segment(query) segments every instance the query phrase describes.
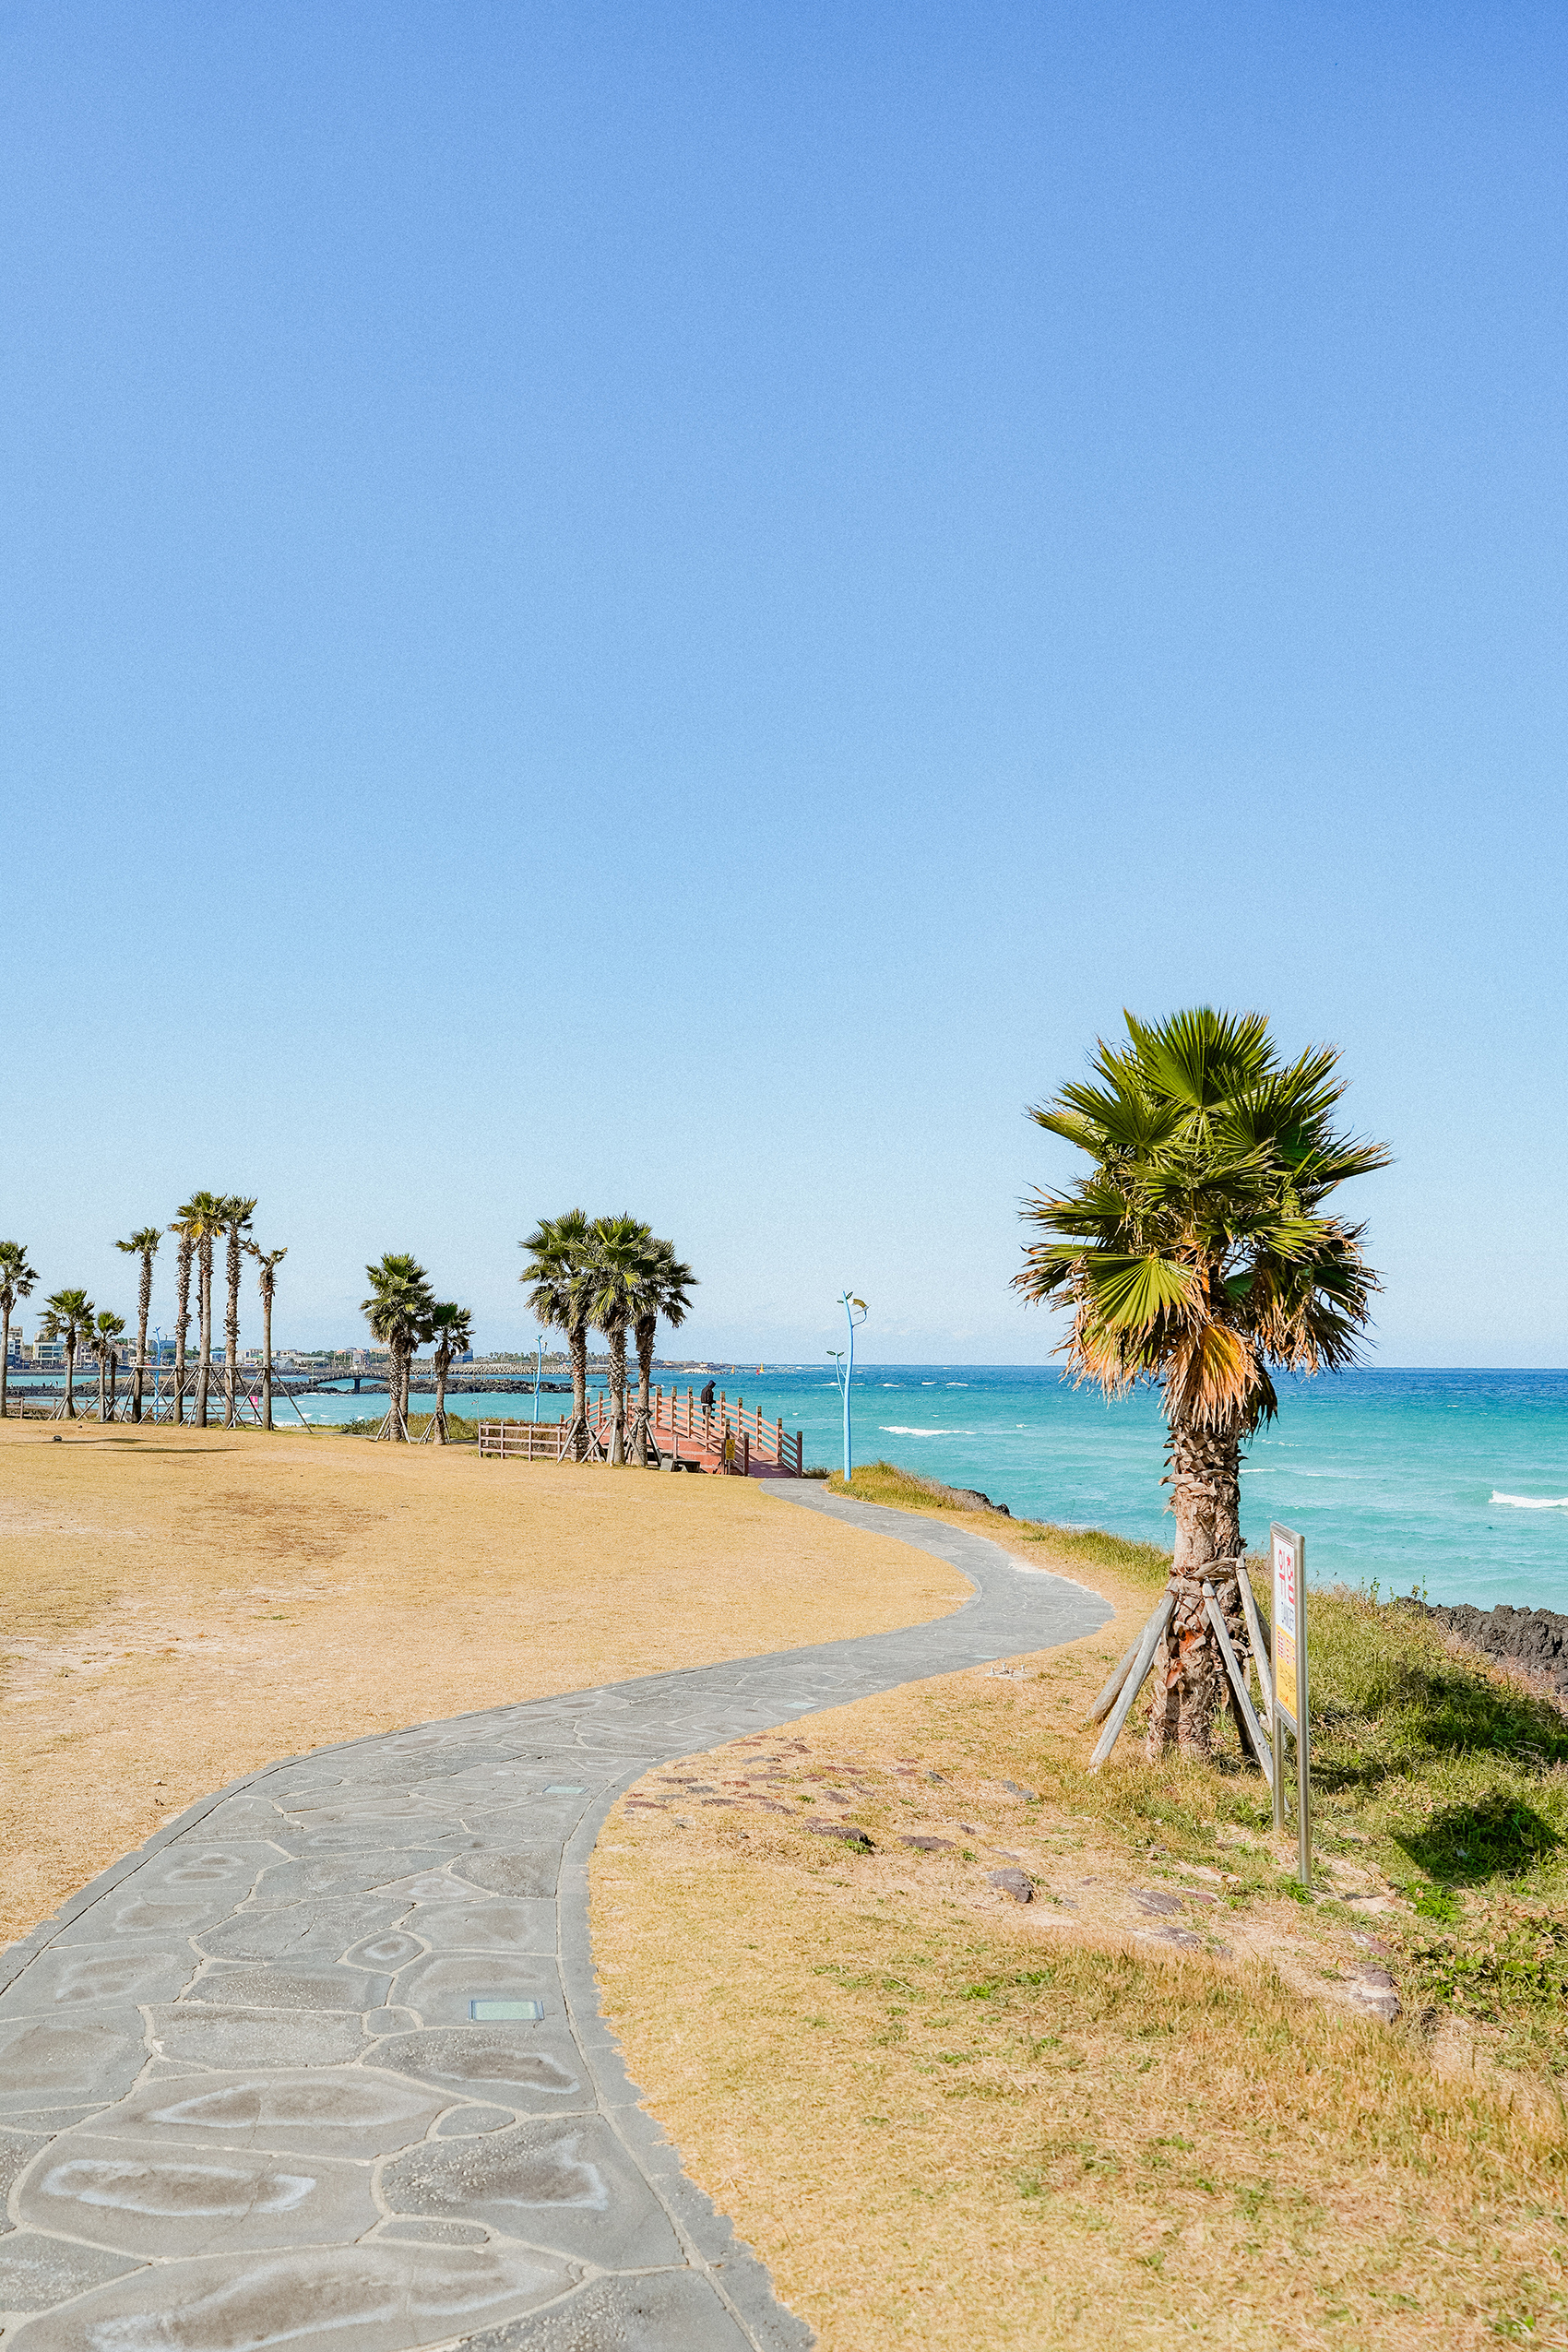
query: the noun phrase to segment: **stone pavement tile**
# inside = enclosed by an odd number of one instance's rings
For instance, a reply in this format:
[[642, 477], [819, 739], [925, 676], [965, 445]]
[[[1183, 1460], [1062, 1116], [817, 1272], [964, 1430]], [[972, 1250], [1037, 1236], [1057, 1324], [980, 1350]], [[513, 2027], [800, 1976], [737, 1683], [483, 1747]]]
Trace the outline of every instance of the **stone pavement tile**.
[[55, 1942], [63, 1945], [137, 1942], [167, 1949], [186, 1940], [204, 1925], [214, 1925], [232, 1909], [234, 1904], [219, 1889], [205, 1899], [194, 1890], [188, 1897], [150, 1899], [142, 1893], [139, 1872], [91, 1905], [60, 1932]]
[[[385, 1933], [408, 1906], [396, 1902], [358, 1901], [350, 1903], [301, 1903], [285, 1907], [245, 1909], [198, 1933], [201, 1948], [213, 1959], [287, 1962], [304, 1956], [338, 1960], [364, 1940]], [[401, 1964], [395, 1959], [386, 1964], [386, 1969]], [[401, 1955], [405, 1959], [414, 1956], [411, 1949]]]
[[137, 1885], [155, 1899], [186, 1900], [220, 1890], [232, 1905], [242, 1901], [263, 1871], [284, 1859], [281, 1849], [271, 1842], [244, 1841], [226, 1843], [212, 1840], [204, 1824], [176, 1839], [137, 1870]]
[[63, 2136], [15, 2192], [21, 2222], [142, 2258], [206, 2255], [249, 2247], [283, 2247], [299, 2241], [348, 2243], [374, 2227], [377, 2215], [366, 2166], [217, 2146], [131, 2146], [78, 2131]]
[[486, 2242], [491, 2234], [481, 2224], [432, 2221], [398, 2216], [384, 2224], [378, 2235], [378, 2242], [472, 2244]]
[[6, 2352], [253, 2352], [267, 2345], [287, 2344], [292, 2352], [405, 2352], [450, 2340], [559, 2298], [575, 2281], [575, 2267], [527, 2248], [397, 2245], [378, 2240], [347, 2249], [311, 2248], [293, 2252], [208, 2258], [148, 2270], [24, 2324], [6, 2343]]
[[73, 2022], [53, 2019], [6, 2019], [0, 2022], [0, 2115], [13, 2118], [29, 2111], [103, 2105], [127, 2092], [148, 2056], [138, 2029], [136, 2036], [93, 2019]]
[[532, 2121], [478, 2139], [430, 2143], [382, 2166], [379, 2186], [383, 2201], [398, 2214], [479, 2221], [510, 2236], [612, 2269], [681, 2263], [683, 2255], [668, 2217], [609, 2125], [596, 2115]]
[[597, 2281], [547, 2311], [467, 2338], [460, 2352], [751, 2352], [751, 2340], [737, 2323], [709, 2279], [688, 2270]]
[[362, 1852], [371, 1847], [388, 1848], [400, 1846], [409, 1856], [409, 1867], [428, 1857], [426, 1848], [445, 1856], [477, 1848], [484, 1841], [459, 1823], [437, 1823], [416, 1819], [405, 1824], [350, 1821], [327, 1826], [302, 1829], [292, 1835], [280, 1831], [280, 1840], [291, 1847], [298, 1858]]
[[128, 2097], [93, 2118], [89, 2129], [93, 2139], [127, 2138], [154, 2152], [176, 2143], [303, 2156], [326, 2156], [364, 2161], [405, 2148], [422, 2139], [449, 2099], [408, 2081], [355, 2066], [284, 2071], [238, 2070], [140, 2083]]
[[364, 2012], [386, 2004], [390, 1978], [386, 1975], [370, 1976], [355, 1970], [325, 1965], [317, 1968], [281, 1968], [248, 1967], [235, 1964], [220, 1964], [207, 1970], [184, 1997], [187, 2002], [232, 2007]]
[[471, 2105], [450, 2108], [434, 2127], [434, 2136], [443, 2139], [474, 2136], [508, 2127], [517, 2120], [513, 2110], [491, 2105]]
[[540, 1840], [537, 1845], [515, 1840], [505, 1851], [483, 1850], [465, 1859], [460, 1866], [463, 1877], [478, 1887], [504, 1896], [552, 1899], [555, 1895], [560, 1863], [560, 1842]]
[[438, 1870], [445, 1859], [434, 1848], [422, 1850], [371, 1846], [359, 1850], [286, 1859], [279, 1854], [258, 1881], [251, 1898], [250, 1908], [283, 1907], [301, 1903], [350, 1902], [378, 1894], [424, 1864]]
[[0, 2246], [0, 2313], [19, 2314], [43, 2310], [63, 2300], [105, 2285], [108, 2281], [145, 2267], [143, 2260], [92, 2246], [74, 2244], [26, 2229], [12, 2232]]
[[557, 1942], [554, 1903], [496, 1898], [457, 1905], [447, 1902], [418, 1906], [399, 1922], [426, 1942], [434, 1952], [552, 1953]]
[[470, 2022], [469, 2002], [478, 1999], [536, 1999], [542, 2003], [544, 2018], [561, 2020], [564, 2008], [556, 1963], [549, 1956], [505, 1956], [497, 1954], [429, 1954], [399, 1971], [393, 1989], [394, 2002], [415, 2011], [426, 2027], [465, 2025]]
[[0, 2128], [0, 2236], [15, 2227], [8, 2218], [6, 2204], [10, 2189], [22, 2171], [48, 2144], [47, 2135]]
[[590, 2105], [593, 2094], [575, 2043], [569, 2033], [541, 2025], [474, 2025], [456, 2030], [431, 2030], [392, 2037], [375, 2045], [371, 2062], [445, 2093], [450, 2097], [493, 2101], [537, 2115]]
[[152, 1948], [79, 1945], [45, 1948], [0, 1995], [0, 2018], [25, 2012], [60, 2015], [108, 2002], [129, 2003], [132, 2007], [152, 2001], [172, 2001], [195, 1974], [199, 1962], [188, 1944], [171, 1952]]
[[150, 2036], [156, 2049], [166, 2058], [205, 2068], [229, 2069], [259, 2066], [331, 2066], [357, 2058], [370, 2046], [358, 2013], [267, 2009], [220, 2009], [185, 2002], [150, 2009]]

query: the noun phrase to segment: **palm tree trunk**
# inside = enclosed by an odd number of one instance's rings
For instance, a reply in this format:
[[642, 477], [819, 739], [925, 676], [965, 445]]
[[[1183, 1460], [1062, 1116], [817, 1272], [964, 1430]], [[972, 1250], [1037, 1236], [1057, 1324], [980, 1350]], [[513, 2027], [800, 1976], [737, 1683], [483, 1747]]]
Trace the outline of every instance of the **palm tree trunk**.
[[197, 1426], [204, 1429], [208, 1425], [208, 1398], [211, 1367], [212, 1315], [212, 1241], [210, 1236], [203, 1236], [198, 1246], [199, 1329], [197, 1381], [195, 1419]]
[[177, 1257], [175, 1344], [172, 1419], [177, 1424], [184, 1421], [184, 1392], [189, 1318], [189, 1299], [192, 1249], [189, 1240], [182, 1235]]
[[1211, 1582], [1236, 1642], [1242, 1640], [1238, 1577], [1244, 1550], [1240, 1526], [1241, 1427], [1235, 1423], [1217, 1431], [1177, 1420], [1172, 1423], [1167, 1455], [1177, 1533], [1170, 1585], [1175, 1605], [1170, 1625], [1156, 1655], [1152, 1679], [1155, 1691], [1145, 1749], [1150, 1762], [1158, 1761], [1173, 1742], [1184, 1755], [1201, 1758], [1209, 1754], [1213, 1723], [1226, 1699], [1228, 1685], [1222, 1655], [1206, 1611], [1201, 1586]]
[[587, 1326], [579, 1324], [569, 1327], [568, 1336], [573, 1387], [573, 1419], [568, 1449], [573, 1458], [580, 1461], [587, 1456], [586, 1384], [587, 1381]]
[[447, 1372], [450, 1359], [448, 1349], [444, 1345], [436, 1349], [434, 1360], [435, 1381], [435, 1402], [434, 1430], [434, 1442], [444, 1446], [446, 1441], [445, 1402]]
[[264, 1325], [263, 1341], [264, 1368], [263, 1376], [264, 1399], [263, 1404], [263, 1426], [268, 1431], [273, 1430], [271, 1314], [272, 1298], [270, 1289], [264, 1289], [262, 1295], [263, 1319]]
[[74, 1340], [67, 1335], [65, 1345], [65, 1358], [66, 1379], [65, 1408], [65, 1418], [77, 1419], [74, 1398], [74, 1372], [75, 1347]]
[[610, 1333], [610, 1376], [612, 1424], [610, 1459], [611, 1467], [625, 1467], [626, 1333], [624, 1324], [620, 1324]]
[[9, 1331], [12, 1311], [8, 1302], [0, 1307], [0, 1315], [3, 1319], [3, 1334], [0, 1337], [0, 1420], [6, 1417]]
[[237, 1418], [238, 1392], [237, 1362], [239, 1326], [239, 1303], [242, 1265], [240, 1233], [237, 1226], [232, 1226], [228, 1231], [226, 1269], [228, 1291], [225, 1327], [226, 1348], [225, 1372], [225, 1427], [232, 1427]]
[[117, 1384], [118, 1356], [116, 1351], [111, 1350], [109, 1357], [108, 1376], [109, 1404], [109, 1418], [112, 1421], [117, 1418]]
[[651, 1374], [656, 1337], [656, 1324], [645, 1318], [637, 1324], [636, 1338], [639, 1372], [637, 1416], [634, 1445], [634, 1458], [638, 1467], [647, 1467], [651, 1410]]
[[133, 1378], [130, 1420], [138, 1423], [142, 1417], [146, 1338], [149, 1316], [152, 1273], [152, 1256], [149, 1251], [144, 1250], [141, 1254], [141, 1266], [138, 1289], [138, 1318], [136, 1364]]

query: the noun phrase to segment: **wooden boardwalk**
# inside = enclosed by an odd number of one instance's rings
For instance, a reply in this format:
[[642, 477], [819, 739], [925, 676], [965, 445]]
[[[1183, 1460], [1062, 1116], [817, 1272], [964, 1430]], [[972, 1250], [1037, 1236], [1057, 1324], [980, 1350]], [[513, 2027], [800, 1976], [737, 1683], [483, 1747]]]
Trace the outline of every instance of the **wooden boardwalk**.
[[[803, 1432], [786, 1432], [780, 1420], [766, 1420], [738, 1396], [731, 1404], [721, 1392], [712, 1407], [705, 1407], [692, 1391], [658, 1389], [652, 1393], [651, 1433], [663, 1467], [756, 1478], [801, 1478], [803, 1467]], [[564, 1416], [553, 1422], [480, 1421], [479, 1451], [486, 1458], [565, 1459], [567, 1421]], [[611, 1433], [610, 1399], [602, 1390], [588, 1400], [588, 1418], [595, 1459], [607, 1453]], [[628, 1391], [628, 1443], [636, 1396]]]

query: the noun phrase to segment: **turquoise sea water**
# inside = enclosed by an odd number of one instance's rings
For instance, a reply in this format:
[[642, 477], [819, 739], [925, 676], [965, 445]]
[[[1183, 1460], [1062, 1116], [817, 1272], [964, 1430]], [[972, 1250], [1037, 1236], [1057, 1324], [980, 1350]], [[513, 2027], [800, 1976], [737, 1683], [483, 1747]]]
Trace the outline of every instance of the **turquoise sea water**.
[[[1279, 1420], [1251, 1444], [1243, 1474], [1243, 1534], [1259, 1548], [1275, 1518], [1304, 1534], [1312, 1582], [1380, 1583], [1384, 1592], [1423, 1586], [1431, 1598], [1568, 1608], [1568, 1372], [1372, 1370], [1283, 1386]], [[1063, 1380], [1054, 1367], [872, 1366], [858, 1370], [853, 1401], [856, 1459], [885, 1457], [950, 1483], [981, 1488], [1018, 1514], [1109, 1529], [1170, 1545], [1172, 1527], [1161, 1485], [1163, 1427], [1157, 1398], [1145, 1393], [1113, 1406]], [[719, 1386], [804, 1433], [807, 1462], [839, 1463], [841, 1410], [830, 1367], [719, 1374]], [[377, 1408], [375, 1400], [309, 1398], [305, 1409], [334, 1420]], [[458, 1410], [527, 1418], [527, 1398], [459, 1399]], [[540, 1413], [553, 1420], [562, 1400], [540, 1398]]]
[[[1432, 1600], [1503, 1601], [1568, 1610], [1568, 1372], [1406, 1371], [1375, 1368], [1313, 1383], [1284, 1383], [1278, 1420], [1252, 1443], [1243, 1472], [1243, 1534], [1260, 1548], [1276, 1518], [1304, 1534], [1312, 1582], [1380, 1583], [1384, 1593], [1422, 1586]], [[1161, 1485], [1163, 1425], [1156, 1397], [1144, 1393], [1113, 1406], [1063, 1380], [1055, 1367], [871, 1366], [858, 1370], [853, 1401], [856, 1459], [883, 1456], [953, 1484], [980, 1487], [1017, 1513], [1170, 1543], [1172, 1526]], [[806, 1460], [837, 1467], [841, 1455], [841, 1407], [830, 1366], [718, 1374], [719, 1386], [805, 1434]], [[385, 1410], [385, 1398], [316, 1396], [302, 1401], [311, 1420], [341, 1420]], [[530, 1399], [512, 1396], [453, 1399], [463, 1414], [528, 1419]], [[564, 1400], [541, 1396], [540, 1417], [554, 1420]]]

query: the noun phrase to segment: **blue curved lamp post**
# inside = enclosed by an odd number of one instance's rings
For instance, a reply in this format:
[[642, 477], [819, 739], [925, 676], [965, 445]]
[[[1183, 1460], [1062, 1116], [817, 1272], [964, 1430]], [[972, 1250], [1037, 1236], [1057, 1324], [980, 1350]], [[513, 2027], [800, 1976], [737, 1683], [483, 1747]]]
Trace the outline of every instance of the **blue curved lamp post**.
[[537, 1424], [539, 1417], [539, 1401], [543, 1353], [545, 1347], [544, 1337], [541, 1334], [537, 1339], [536, 1372], [533, 1392], [533, 1405], [532, 1420]]
[[843, 1402], [843, 1473], [846, 1485], [850, 1481], [852, 1472], [851, 1393], [854, 1361], [854, 1336], [856, 1329], [865, 1321], [868, 1313], [866, 1302], [846, 1290], [838, 1301], [846, 1313], [848, 1327], [848, 1351], [827, 1351], [834, 1362]]

